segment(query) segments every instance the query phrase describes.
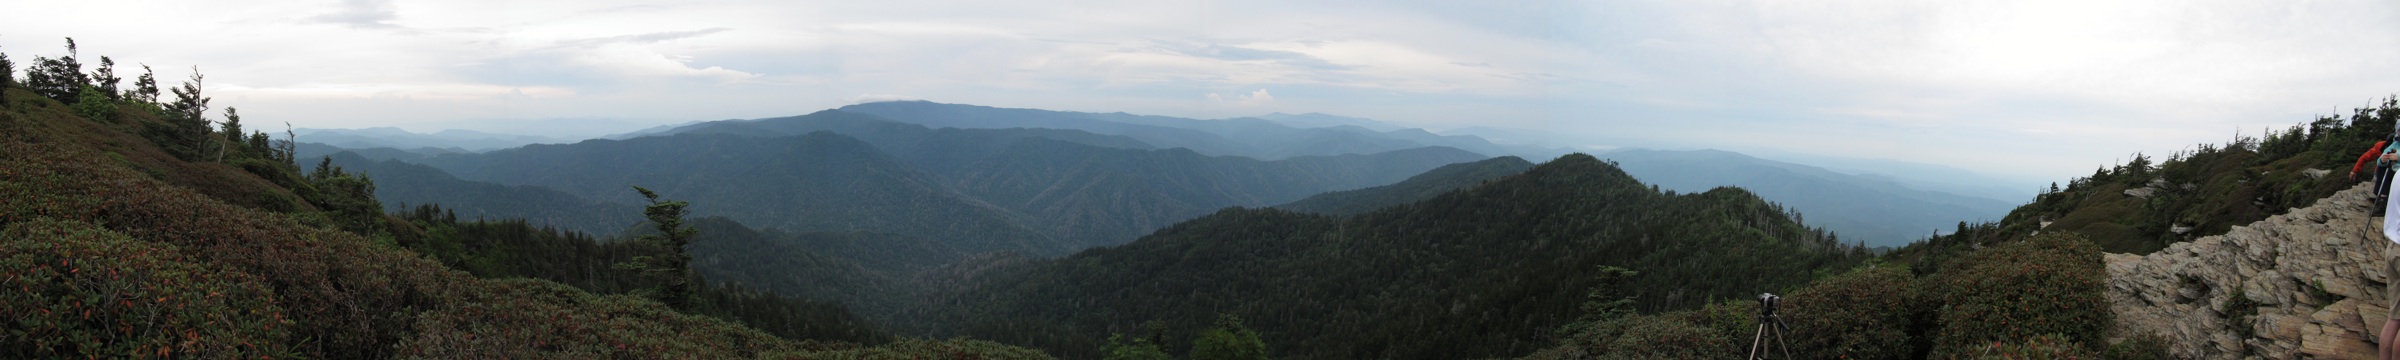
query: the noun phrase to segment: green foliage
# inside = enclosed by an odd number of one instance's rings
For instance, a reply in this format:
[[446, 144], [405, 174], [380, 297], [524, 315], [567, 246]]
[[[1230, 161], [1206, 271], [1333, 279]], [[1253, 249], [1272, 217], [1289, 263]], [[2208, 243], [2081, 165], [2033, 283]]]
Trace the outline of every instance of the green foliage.
[[161, 89], [157, 85], [154, 72], [148, 65], [142, 65], [144, 72], [135, 80], [135, 88], [126, 90], [125, 98], [143, 104], [157, 104]]
[[0, 358], [158, 358], [179, 357], [226, 358], [290, 356], [291, 323], [275, 303], [275, 295], [253, 276], [197, 261], [175, 246], [144, 242], [86, 223], [45, 218], [9, 223], [0, 232], [0, 270], [0, 313], [12, 314], [11, 326], [0, 332]]
[[637, 256], [630, 262], [620, 263], [619, 267], [653, 279], [654, 287], [641, 292], [650, 297], [677, 309], [692, 309], [693, 296], [698, 278], [690, 266], [692, 258], [686, 251], [696, 232], [693, 228], [683, 225], [683, 217], [689, 204], [682, 201], [662, 201], [654, 191], [637, 186], [633, 187], [650, 203], [644, 210], [644, 214], [656, 227], [657, 234], [641, 236], [636, 240], [653, 248], [655, 253]]
[[[865, 348], [849, 343], [787, 340], [711, 316], [691, 316], [635, 296], [598, 296], [545, 280], [480, 280], [374, 238], [422, 237], [405, 224], [386, 223], [392, 234], [369, 236], [306, 225], [296, 218], [323, 217], [325, 212], [276, 213], [227, 204], [221, 194], [292, 193], [285, 189], [258, 192], [243, 187], [268, 183], [227, 166], [182, 162], [130, 134], [53, 109], [30, 113], [14, 108], [0, 112], [0, 200], [0, 260], [0, 288], [0, 311], [21, 316], [0, 340], [0, 357], [54, 357], [495, 358], [1047, 358], [1038, 352], [980, 341], [903, 341], [904, 346]], [[740, 313], [773, 306], [737, 291], [723, 299], [702, 296], [700, 312]], [[758, 323], [815, 321], [804, 317], [741, 317]], [[174, 352], [158, 356], [155, 345], [169, 342]], [[0, 94], [30, 99], [31, 93], [11, 91]]]
[[[1558, 346], [1540, 350], [1528, 355], [1526, 359], [1679, 359], [1722, 358], [1748, 354], [1755, 341], [1772, 342], [1776, 339], [1760, 338], [1755, 301], [1736, 301], [1714, 304], [1695, 310], [1686, 310], [1625, 317], [1607, 321], [1561, 339]], [[1780, 347], [1770, 345], [1766, 351], [1780, 358]]]
[[2266, 304], [2249, 298], [2244, 287], [2238, 284], [2227, 295], [2226, 300], [2222, 301], [2217, 312], [2224, 317], [2227, 327], [2226, 331], [2236, 334], [2241, 338], [2250, 338], [2254, 336], [2256, 330], [2255, 322], [2258, 309]]
[[1157, 345], [1142, 337], [1127, 337], [1120, 334], [1112, 334], [1109, 338], [1107, 344], [1102, 347], [1100, 352], [1102, 360], [1172, 360], [1173, 358]]
[[116, 121], [117, 104], [100, 90], [94, 87], [87, 85], [81, 88], [79, 99], [72, 107], [75, 113], [87, 119], [104, 123], [112, 123]]
[[[530, 278], [554, 281], [598, 294], [629, 294], [654, 287], [659, 279], [617, 269], [612, 264], [631, 261], [637, 256], [655, 254], [655, 247], [632, 241], [603, 242], [585, 234], [532, 225], [522, 219], [461, 221], [455, 213], [433, 205], [421, 205], [400, 214], [413, 228], [422, 229], [421, 233], [403, 233], [400, 242], [408, 249], [483, 278]], [[689, 312], [738, 323], [788, 339], [834, 340], [873, 344], [888, 340], [888, 336], [875, 330], [837, 303], [781, 296], [718, 280], [718, 285], [700, 288]], [[695, 241], [696, 250], [716, 241]], [[717, 231], [702, 231], [702, 237], [719, 236]]]
[[426, 159], [422, 162], [466, 180], [541, 186], [600, 202], [633, 204], [638, 198], [624, 192], [621, 184], [656, 184], [653, 189], [701, 204], [692, 215], [729, 217], [748, 225], [792, 231], [865, 231], [939, 240], [967, 253], [1008, 252], [1053, 258], [1090, 246], [1121, 244], [1162, 227], [1231, 206], [1263, 206], [1296, 200], [1322, 192], [1388, 184], [1445, 164], [1483, 159], [1480, 155], [1447, 148], [1427, 148], [1363, 155], [1297, 157], [1274, 161], [1209, 156], [1183, 149], [1154, 150], [1128, 138], [1057, 129], [934, 129], [854, 112], [831, 110], [802, 116], [696, 126], [674, 135], [525, 148]]
[[[596, 202], [547, 188], [532, 186], [510, 186], [461, 180], [435, 168], [393, 160], [373, 161], [354, 153], [345, 151], [328, 155], [334, 165], [375, 178], [377, 199], [386, 206], [385, 211], [399, 213], [411, 211], [414, 204], [440, 204], [443, 210], [455, 212], [461, 217], [472, 219], [520, 218], [531, 223], [590, 234], [614, 234], [619, 233], [643, 220], [639, 207], [625, 204]], [[282, 150], [271, 146], [264, 136], [253, 136], [253, 144], [269, 144], [253, 147], [266, 149], [279, 157]], [[254, 166], [240, 160], [227, 161], [249, 171]], [[270, 159], [256, 162], [261, 167], [273, 164]]]
[[1625, 288], [1628, 282], [1639, 273], [1635, 271], [1617, 267], [1604, 265], [1599, 267], [1593, 274], [1595, 284], [1585, 296], [1586, 301], [1580, 305], [1581, 315], [1572, 323], [1559, 327], [1558, 335], [1572, 335], [1597, 324], [1635, 314], [1635, 299], [1626, 293], [1629, 289]]
[[2120, 360], [2163, 360], [2170, 359], [2170, 351], [2169, 342], [2164, 337], [2149, 333], [2136, 334], [2110, 346], [2103, 354], [2102, 358]]
[[[16, 86], [16, 80], [15, 75], [16, 69], [16, 65], [13, 61], [9, 59], [5, 53], [0, 53], [0, 89], [5, 89], [11, 87]], [[0, 109], [7, 108], [7, 101], [0, 101]]]
[[[1820, 273], [1849, 268], [1867, 256], [1864, 249], [1837, 243], [1820, 230], [1794, 222], [1787, 211], [1736, 188], [1680, 196], [1659, 193], [1604, 162], [1586, 155], [1569, 155], [1509, 178], [1415, 203], [1346, 218], [1268, 209], [1233, 209], [1168, 227], [1128, 245], [1090, 250], [1062, 259], [983, 271], [971, 288], [935, 296], [937, 303], [955, 304], [907, 324], [938, 334], [956, 333], [1039, 347], [1070, 357], [1091, 357], [1112, 327], [1159, 319], [1171, 329], [1200, 329], [1217, 313], [1239, 314], [1280, 357], [1335, 358], [1475, 358], [1519, 355], [1548, 345], [1556, 329], [1577, 319], [1589, 293], [1605, 278], [1595, 273], [1603, 264], [1642, 271], [1618, 289], [1641, 312], [1672, 311], [1804, 284]], [[1190, 330], [1172, 330], [1170, 337], [1190, 337]]]
[[[113, 106], [116, 101], [121, 100], [118, 88], [123, 79], [115, 75], [115, 65], [114, 60], [106, 56], [101, 56], [99, 66], [88, 76], [91, 83], [87, 85], [94, 88], [82, 91], [91, 92], [95, 91], [104, 99]], [[82, 102], [87, 100], [79, 100], [78, 105]]]
[[1244, 326], [1239, 318], [1229, 314], [1220, 314], [1212, 327], [1203, 331], [1194, 339], [1189, 359], [1194, 360], [1263, 360], [1268, 358], [1267, 348], [1256, 332]]
[[300, 194], [304, 199], [317, 208], [326, 212], [333, 225], [343, 230], [359, 234], [372, 234], [383, 229], [384, 216], [381, 203], [374, 197], [375, 187], [374, 181], [363, 176], [349, 173], [331, 164], [330, 159], [323, 159], [308, 177], [310, 189]]
[[802, 354], [799, 358], [845, 359], [925, 359], [992, 360], [1026, 360], [1053, 359], [1049, 355], [1033, 350], [1005, 345], [994, 342], [961, 338], [941, 341], [914, 339], [902, 339], [886, 345], [872, 348], [849, 348]]
[[80, 99], [79, 92], [82, 87], [90, 83], [88, 76], [82, 72], [82, 64], [78, 61], [76, 46], [72, 38], [66, 38], [68, 55], [58, 58], [36, 57], [26, 72], [25, 88], [32, 91], [36, 94], [64, 104], [74, 104]]
[[1304, 199], [1275, 207], [1293, 211], [1334, 215], [1353, 215], [1392, 206], [1417, 202], [1448, 192], [1475, 186], [1506, 176], [1519, 174], [1535, 165], [1515, 156], [1504, 156], [1485, 160], [1445, 165], [1396, 183], [1363, 189], [1330, 192], [1314, 195]]
[[195, 66], [191, 78], [181, 85], [170, 90], [178, 97], [174, 102], [163, 105], [166, 119], [172, 130], [172, 135], [166, 140], [177, 143], [177, 147], [168, 147], [172, 150], [180, 148], [183, 152], [175, 154], [180, 158], [189, 161], [197, 161], [202, 159], [213, 150], [210, 146], [210, 122], [205, 115], [212, 99], [202, 95], [203, 76]]
[[1939, 301], [1940, 332], [1935, 341], [1935, 356], [1956, 356], [1968, 354], [1993, 342], [2017, 342], [2048, 334], [2063, 336], [2063, 341], [2084, 344], [2103, 344], [2113, 317], [2106, 296], [2106, 275], [2098, 247], [2074, 234], [2052, 233], [1975, 252], [1931, 279], [1928, 295]]
[[[2064, 188], [2053, 188], [1996, 222], [1970, 225], [1955, 233], [1932, 237], [1892, 252], [1886, 257], [1911, 264], [1925, 274], [1942, 267], [1941, 263], [1982, 245], [1996, 245], [2050, 232], [2077, 232], [2109, 252], [2145, 254], [2178, 242], [2225, 233], [2234, 226], [2254, 222], [2310, 203], [2373, 178], [2373, 166], [2357, 174], [2347, 174], [2358, 155], [2389, 136], [2400, 117], [2400, 97], [2393, 97], [2345, 116], [2325, 116], [2278, 131], [2270, 129], [2261, 138], [2238, 135], [2225, 144], [2203, 144], [2173, 153], [2160, 160], [2136, 153], [2127, 164], [2096, 169], [2092, 175], [2069, 181]], [[2313, 171], [2331, 171], [2321, 176], [2307, 175]], [[2148, 193], [2147, 198], [2126, 192]]]
[[1931, 330], [1924, 298], [1914, 289], [1916, 280], [1907, 269], [1895, 266], [1871, 266], [1817, 281], [1789, 293], [1782, 306], [1783, 318], [1791, 327], [1791, 347], [1800, 358], [1900, 359], [1923, 358], [1922, 342], [1931, 338], [1924, 331]]
[[2102, 357], [2088, 346], [2068, 336], [2057, 334], [2043, 334], [2015, 341], [2007, 341], [1978, 345], [1971, 351], [1963, 351], [1956, 353], [1963, 357], [1977, 359], [2036, 359], [2040, 360], [2097, 359]]

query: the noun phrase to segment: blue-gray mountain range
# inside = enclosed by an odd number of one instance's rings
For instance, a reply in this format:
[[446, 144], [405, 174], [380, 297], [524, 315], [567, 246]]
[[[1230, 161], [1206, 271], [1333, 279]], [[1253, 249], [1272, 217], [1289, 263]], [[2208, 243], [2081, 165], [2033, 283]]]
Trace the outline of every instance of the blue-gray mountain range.
[[[705, 215], [723, 215], [747, 224], [791, 230], [875, 231], [918, 236], [976, 237], [960, 250], [1014, 250], [1044, 255], [1122, 242], [1158, 228], [1228, 206], [1258, 207], [1290, 203], [1315, 194], [1391, 185], [1416, 176], [1430, 182], [1405, 186], [1412, 195], [1351, 196], [1379, 199], [1365, 205], [1320, 199], [1313, 205], [1355, 210], [1439, 194], [1449, 186], [1468, 186], [1508, 173], [1501, 164], [1456, 174], [1420, 174], [1440, 166], [1498, 156], [1552, 156], [1565, 150], [1527, 145], [1501, 145], [1470, 135], [1442, 135], [1363, 119], [1321, 114], [1275, 114], [1220, 120], [1003, 108], [912, 101], [859, 104], [797, 117], [699, 122], [572, 144], [530, 146], [478, 153], [423, 135], [390, 130], [316, 133], [368, 138], [349, 143], [362, 157], [336, 160], [375, 176], [377, 171], [425, 172], [361, 163], [382, 160], [426, 165], [462, 182], [549, 189], [593, 203], [632, 206], [631, 184], [679, 190]], [[1599, 154], [1646, 182], [1683, 192], [1700, 192], [1718, 186], [1741, 186], [1802, 213], [1810, 222], [1871, 246], [1899, 245], [1959, 222], [1993, 219], [2006, 212], [2012, 202], [1926, 190], [1877, 175], [1848, 173], [1725, 152], [1625, 150]], [[411, 190], [384, 193], [386, 204], [440, 203], [483, 215], [556, 217], [558, 212], [497, 208], [488, 201]], [[304, 156], [332, 153], [332, 147], [304, 147]], [[588, 222], [574, 228], [609, 233], [616, 230]], [[378, 181], [387, 188], [432, 186]], [[937, 225], [912, 219], [943, 218]]]

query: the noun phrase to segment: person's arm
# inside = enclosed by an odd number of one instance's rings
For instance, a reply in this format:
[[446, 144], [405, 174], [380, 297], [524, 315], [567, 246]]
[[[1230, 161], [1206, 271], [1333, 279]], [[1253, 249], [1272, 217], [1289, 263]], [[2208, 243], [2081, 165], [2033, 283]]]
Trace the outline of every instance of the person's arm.
[[[2360, 156], [2354, 164], [2353, 168], [2349, 174], [2350, 178], [2355, 179], [2357, 174], [2370, 159], [2376, 159], [2378, 154], [2385, 153], [2384, 148], [2388, 145], [2388, 141], [2380, 141]], [[2382, 165], [2380, 159], [2377, 160], [2378, 165]]]

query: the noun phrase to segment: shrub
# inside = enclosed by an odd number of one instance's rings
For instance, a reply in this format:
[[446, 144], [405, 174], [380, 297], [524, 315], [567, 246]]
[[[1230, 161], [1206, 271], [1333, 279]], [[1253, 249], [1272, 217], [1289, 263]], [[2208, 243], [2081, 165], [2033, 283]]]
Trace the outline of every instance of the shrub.
[[1936, 356], [1972, 354], [1961, 352], [1986, 346], [1996, 341], [2003, 342], [2055, 334], [2067, 342], [2086, 344], [2104, 344], [2106, 328], [2112, 321], [2105, 292], [2106, 277], [2099, 248], [2089, 241], [2070, 233], [2050, 233], [2025, 240], [2001, 245], [1971, 254], [1936, 276], [1927, 286], [1941, 305], [1938, 315], [1940, 327], [1934, 350]]
[[[1749, 301], [1735, 301], [1708, 305], [1703, 309], [1614, 318], [1594, 324], [1562, 340], [1560, 345], [1531, 354], [1528, 359], [1643, 358], [1722, 358], [1732, 354], [1748, 354], [1754, 334], [1758, 331], [1754, 303]], [[1769, 351], [1779, 351], [1780, 347], [1769, 338]]]
[[284, 341], [290, 337], [290, 323], [273, 300], [273, 294], [250, 276], [192, 261], [175, 246], [140, 242], [87, 223], [42, 218], [9, 224], [0, 234], [0, 280], [0, 313], [11, 314], [12, 326], [0, 334], [0, 358], [164, 358], [173, 357], [232, 358], [289, 355]]
[[2082, 344], [2059, 334], [2046, 334], [2012, 342], [1996, 342], [1985, 346], [1969, 355], [1976, 359], [2007, 359], [2011, 360], [2022, 359], [2042, 360], [2053, 359], [2096, 359], [2101, 358]]
[[1790, 293], [1783, 306], [1784, 319], [1792, 328], [1792, 348], [1804, 358], [1894, 359], [1918, 357], [1920, 349], [1912, 330], [1917, 328], [1916, 309], [1924, 306], [1912, 286], [1914, 278], [1907, 269], [1896, 266], [1873, 266], [1822, 280]]
[[2169, 353], [2168, 340], [2161, 336], [2146, 332], [2130, 336], [2123, 340], [2110, 346], [2104, 354], [2104, 359], [2137, 360], [2162, 360], [2170, 358]]

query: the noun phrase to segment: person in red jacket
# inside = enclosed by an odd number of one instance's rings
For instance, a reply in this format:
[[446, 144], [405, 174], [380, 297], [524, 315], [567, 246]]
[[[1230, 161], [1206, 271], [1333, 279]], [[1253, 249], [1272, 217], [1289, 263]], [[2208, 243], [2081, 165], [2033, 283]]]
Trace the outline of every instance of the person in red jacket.
[[[2375, 195], [2376, 204], [2381, 204], [2388, 198], [2393, 176], [2393, 170], [2392, 166], [2396, 160], [2400, 160], [2400, 147], [2393, 146], [2395, 141], [2388, 139], [2375, 144], [2358, 158], [2349, 174], [2350, 179], [2356, 180], [2360, 171], [2365, 169], [2366, 164], [2371, 160], [2375, 163], [2374, 174], [2375, 185], [2373, 191]], [[2385, 216], [2386, 210], [2384, 206], [2375, 206], [2370, 213], [2370, 217], [2378, 217]]]

